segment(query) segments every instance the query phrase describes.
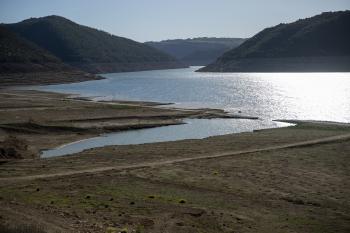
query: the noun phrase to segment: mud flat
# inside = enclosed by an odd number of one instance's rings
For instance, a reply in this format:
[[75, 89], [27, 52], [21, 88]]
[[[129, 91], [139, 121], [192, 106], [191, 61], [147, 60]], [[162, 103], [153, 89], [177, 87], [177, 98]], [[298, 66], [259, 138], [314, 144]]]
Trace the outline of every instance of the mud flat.
[[[206, 139], [123, 146], [112, 146], [88, 150], [75, 155], [45, 159], [7, 161], [0, 165], [0, 220], [2, 225], [13, 226], [18, 224], [39, 226], [49, 232], [228, 232], [350, 232], [350, 206], [349, 172], [350, 130], [349, 124], [338, 124], [323, 122], [300, 122], [294, 127], [264, 130], [254, 132], [211, 137]], [[87, 137], [111, 126], [115, 129], [115, 119], [136, 119], [146, 124], [162, 124], [177, 123], [180, 119], [193, 113], [164, 109], [138, 107], [126, 105], [107, 106], [83, 101], [67, 101], [64, 95], [33, 92], [16, 92], [4, 94], [6, 98], [2, 98], [2, 108], [11, 106], [12, 110], [4, 111], [7, 115], [0, 114], [2, 125], [11, 126], [10, 132], [31, 135], [23, 137], [30, 142], [32, 135], [37, 140], [33, 149], [54, 146], [73, 139]], [[31, 122], [41, 122], [32, 127], [19, 125], [31, 118]], [[27, 110], [29, 104], [46, 113], [33, 115], [34, 109]], [[21, 105], [14, 105], [13, 99], [21, 100]], [[5, 103], [8, 98], [11, 103]]]
[[350, 191], [349, 187], [350, 173], [350, 125], [345, 123], [302, 121], [286, 121], [297, 124], [292, 127], [262, 130], [248, 133], [232, 134], [201, 139], [136, 145], [110, 146], [87, 150], [73, 155], [46, 159], [38, 159], [38, 152], [45, 148], [52, 148], [63, 144], [109, 132], [182, 123], [183, 118], [200, 118], [233, 117], [220, 110], [211, 109], [187, 110], [157, 107], [155, 103], [129, 102], [96, 102], [61, 94], [34, 91], [12, 90], [0, 91], [0, 139], [7, 148], [16, 148], [23, 159], [10, 159], [3, 157], [0, 164], [0, 229], [22, 226], [41, 229], [45, 232], [150, 232], [154, 233], [171, 232], [228, 232], [350, 232]]
[[0, 73], [0, 89], [4, 87], [20, 86], [29, 85], [43, 85], [54, 84], [71, 83], [78, 82], [105, 79], [100, 76], [87, 73], [77, 70], [68, 70], [59, 72], [55, 71], [41, 72], [17, 73]]
[[183, 118], [244, 118], [244, 116], [238, 116], [230, 115], [221, 110], [215, 109], [183, 109], [163, 108], [157, 107], [157, 103], [124, 101], [102, 102], [92, 101], [88, 99], [73, 97], [63, 94], [24, 90], [2, 89], [0, 92], [0, 141], [8, 142], [7, 138], [10, 137], [14, 138], [22, 144], [27, 145], [27, 153], [22, 153], [24, 158], [38, 157], [40, 151], [42, 150], [56, 147], [60, 145], [96, 136], [105, 133], [147, 128], [179, 124], [183, 124]]

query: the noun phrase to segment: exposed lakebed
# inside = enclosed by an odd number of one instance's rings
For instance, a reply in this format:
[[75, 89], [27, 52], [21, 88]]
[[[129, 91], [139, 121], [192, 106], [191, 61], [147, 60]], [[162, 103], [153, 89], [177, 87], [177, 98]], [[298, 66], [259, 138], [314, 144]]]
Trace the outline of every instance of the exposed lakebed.
[[188, 139], [200, 139], [212, 136], [222, 135], [234, 133], [246, 132], [250, 132], [254, 130], [289, 126], [293, 124], [280, 122], [256, 120], [240, 119], [191, 119], [185, 120], [185, 124], [159, 127], [155, 128], [144, 129], [127, 131], [107, 134], [92, 138], [72, 143], [50, 150], [46, 150], [42, 152], [42, 157], [50, 157], [66, 155], [80, 152], [84, 150], [99, 147], [114, 145], [127, 145], [149, 143], [181, 140]]

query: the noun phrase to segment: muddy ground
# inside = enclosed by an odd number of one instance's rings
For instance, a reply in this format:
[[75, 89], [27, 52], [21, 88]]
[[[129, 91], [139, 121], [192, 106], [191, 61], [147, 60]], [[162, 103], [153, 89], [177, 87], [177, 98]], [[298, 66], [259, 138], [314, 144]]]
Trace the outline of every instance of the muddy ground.
[[70, 83], [86, 81], [105, 79], [103, 77], [96, 75], [73, 69], [68, 70], [64, 71], [57, 72], [59, 71], [36, 72], [20, 73], [0, 73], [0, 87], [20, 86], [29, 85], [42, 85], [55, 84]]
[[[292, 127], [213, 137], [205, 139], [126, 146], [112, 146], [88, 150], [74, 155], [47, 159], [21, 160], [4, 161], [0, 166], [0, 224], [12, 226], [20, 224], [39, 226], [49, 232], [185, 232], [225, 232], [229, 233], [236, 232], [350, 232], [350, 126], [345, 124], [338, 124], [305, 122]], [[105, 130], [116, 129], [116, 120], [151, 122], [155, 124], [170, 120], [178, 121], [189, 114], [193, 116], [193, 112], [128, 105], [115, 107], [101, 105], [95, 110], [97, 103], [75, 100], [59, 100], [56, 94], [30, 93], [13, 93], [2, 98], [1, 106], [13, 107], [13, 111], [3, 111], [0, 116], [4, 132], [23, 136], [25, 140], [33, 142], [33, 151], [89, 135]], [[7, 98], [21, 98], [22, 106], [12, 106], [12, 101], [6, 102]], [[67, 129], [85, 129], [67, 134]], [[27, 110], [28, 105], [37, 105], [35, 109]], [[32, 123], [41, 127], [28, 126], [28, 119]], [[208, 113], [196, 112], [196, 117]], [[36, 143], [27, 135], [34, 135]], [[32, 95], [31, 99], [25, 98], [28, 94]], [[33, 114], [36, 110], [44, 114]], [[47, 102], [37, 102], [47, 98]], [[113, 120], [105, 115], [113, 115]]]
[[202, 109], [198, 110], [186, 110], [156, 107], [157, 103], [145, 102], [133, 102], [127, 101], [115, 102], [95, 102], [82, 98], [72, 98], [68, 95], [25, 90], [14, 90], [6, 89], [0, 91], [0, 141], [5, 141], [9, 136], [14, 137], [28, 145], [28, 154], [23, 153], [23, 157], [28, 158], [37, 156], [41, 150], [52, 148], [70, 142], [99, 135], [105, 133], [125, 130], [145, 128], [177, 124], [182, 124], [183, 118], [237, 117], [235, 116], [229, 116], [221, 110]]

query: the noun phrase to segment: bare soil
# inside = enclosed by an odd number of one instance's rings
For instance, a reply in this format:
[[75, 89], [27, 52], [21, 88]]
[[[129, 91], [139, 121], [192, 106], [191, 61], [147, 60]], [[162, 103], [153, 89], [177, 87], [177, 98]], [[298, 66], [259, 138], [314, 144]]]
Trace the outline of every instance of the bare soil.
[[[154, 233], [231, 232], [285, 232], [289, 233], [304, 232], [350, 232], [350, 226], [350, 128], [348, 124], [316, 122], [298, 122], [298, 126], [205, 138], [207, 139], [124, 146], [112, 146], [88, 150], [74, 155], [45, 159], [32, 159], [4, 161], [0, 166], [0, 225], [36, 225], [48, 232], [150, 232]], [[29, 140], [34, 151], [92, 135], [106, 130], [105, 125], [111, 126], [133, 124], [138, 121], [157, 124], [168, 120], [181, 121], [183, 117], [208, 116], [208, 112], [203, 110], [184, 111], [143, 106], [102, 103], [95, 103], [83, 100], [69, 100], [67, 96], [47, 93], [10, 91], [12, 93], [2, 93], [0, 108], [7, 109], [0, 113], [0, 120], [3, 133], [14, 135]]]
[[[11, 136], [27, 144], [30, 157], [34, 154], [38, 156], [41, 150], [52, 148], [66, 143], [99, 135], [99, 134], [118, 131], [153, 127], [178, 124], [183, 124], [182, 120], [189, 117], [196, 118], [231, 117], [221, 110], [202, 109], [194, 110], [186, 110], [156, 107], [156, 103], [144, 102], [132, 102], [128, 101], [118, 102], [94, 102], [87, 99], [79, 98], [72, 98], [68, 95], [34, 91], [22, 90], [4, 89], [0, 91], [0, 142], [5, 140]], [[28, 158], [28, 155], [19, 156]], [[7, 156], [0, 156], [3, 158]]]
[[71, 69], [67, 69], [65, 70], [62, 68], [65, 71], [49, 71], [21, 73], [0, 73], [0, 88], [8, 87], [13, 86], [37, 85], [59, 84], [64, 83], [70, 83], [86, 81], [104, 79], [103, 77], [96, 75], [87, 73], [82, 71]]

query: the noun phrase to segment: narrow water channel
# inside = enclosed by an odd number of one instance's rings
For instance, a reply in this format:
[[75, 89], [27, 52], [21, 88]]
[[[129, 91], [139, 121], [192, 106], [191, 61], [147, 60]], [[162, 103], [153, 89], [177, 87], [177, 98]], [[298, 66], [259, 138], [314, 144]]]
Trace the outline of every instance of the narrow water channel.
[[130, 145], [159, 142], [183, 140], [186, 139], [201, 139], [212, 136], [222, 135], [235, 133], [248, 132], [255, 130], [270, 128], [283, 127], [291, 126], [292, 124], [270, 121], [238, 119], [189, 119], [184, 121], [186, 124], [160, 127], [136, 130], [106, 134], [96, 137], [67, 144], [54, 149], [46, 150], [42, 151], [41, 157], [44, 158], [67, 155], [81, 152], [88, 149], [113, 145]]

